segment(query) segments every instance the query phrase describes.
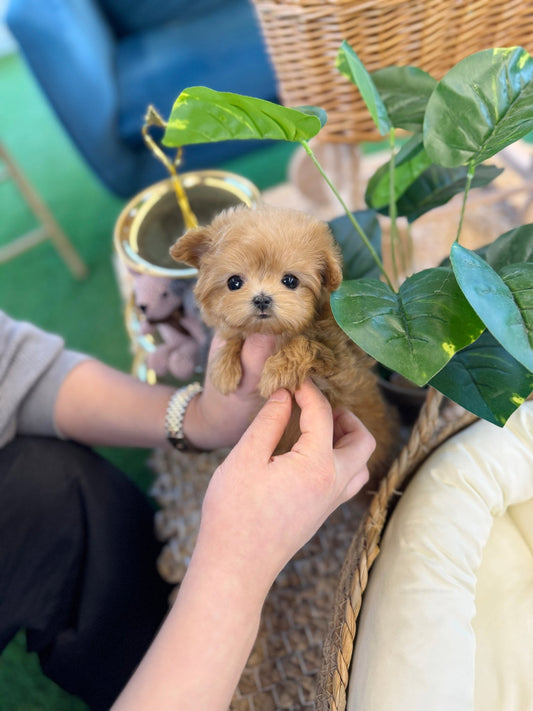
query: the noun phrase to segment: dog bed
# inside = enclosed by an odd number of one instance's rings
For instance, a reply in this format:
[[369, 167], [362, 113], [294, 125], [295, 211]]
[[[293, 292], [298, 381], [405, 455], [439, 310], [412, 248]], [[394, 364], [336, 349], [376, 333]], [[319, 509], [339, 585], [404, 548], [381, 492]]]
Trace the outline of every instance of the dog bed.
[[[447, 440], [420, 466], [392, 514], [380, 544], [382, 548], [366, 584], [365, 578], [377, 551], [377, 540], [369, 547], [369, 539], [383, 527], [381, 506], [370, 514], [347, 557], [344, 588], [341, 582], [339, 606], [344, 606], [344, 618], [331, 633], [322, 690], [328, 699], [323, 708], [374, 711], [464, 711], [526, 711], [533, 708], [533, 453], [533, 402], [527, 402], [512, 416], [503, 430], [481, 420]], [[356, 629], [355, 650], [351, 654]]]

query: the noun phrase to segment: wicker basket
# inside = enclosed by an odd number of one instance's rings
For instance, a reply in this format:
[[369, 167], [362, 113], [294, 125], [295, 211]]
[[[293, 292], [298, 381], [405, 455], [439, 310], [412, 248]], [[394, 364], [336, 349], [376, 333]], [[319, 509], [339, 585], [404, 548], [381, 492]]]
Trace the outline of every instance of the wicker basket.
[[320, 133], [319, 140], [342, 143], [358, 143], [381, 139], [357, 90], [335, 68], [335, 59], [342, 41], [346, 40], [358, 54], [369, 71], [392, 65], [410, 65], [419, 67], [439, 79], [459, 60], [477, 51], [488, 48], [519, 45], [531, 51], [533, 47], [533, 2], [521, 0], [381, 0], [373, 2], [349, 0], [253, 0], [278, 80], [281, 101], [287, 106], [318, 105], [328, 111], [328, 122]]

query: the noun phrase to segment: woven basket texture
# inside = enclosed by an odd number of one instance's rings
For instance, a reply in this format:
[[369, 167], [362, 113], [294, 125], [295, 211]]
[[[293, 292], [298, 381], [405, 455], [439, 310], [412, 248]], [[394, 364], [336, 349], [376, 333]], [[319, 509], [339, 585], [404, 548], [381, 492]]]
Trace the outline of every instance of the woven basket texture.
[[335, 67], [335, 59], [342, 41], [346, 40], [357, 53], [368, 70], [372, 71], [392, 65], [400, 66], [407, 65], [419, 67], [439, 79], [462, 58], [482, 49], [520, 45], [530, 52], [533, 48], [533, 2], [520, 0], [380, 0], [376, 2], [344, 0], [253, 0], [273, 66], [277, 75], [279, 92], [282, 103], [288, 106], [315, 105], [324, 108], [328, 114], [328, 121], [319, 134], [320, 141], [354, 143], [382, 140], [374, 125], [358, 91]]

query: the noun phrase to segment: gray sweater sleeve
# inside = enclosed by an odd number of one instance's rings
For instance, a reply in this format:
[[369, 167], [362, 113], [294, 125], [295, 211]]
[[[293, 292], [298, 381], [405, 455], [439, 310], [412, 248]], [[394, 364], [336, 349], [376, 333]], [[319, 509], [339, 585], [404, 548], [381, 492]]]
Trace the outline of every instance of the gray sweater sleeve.
[[54, 425], [54, 410], [57, 394], [65, 377], [75, 365], [88, 357], [65, 349], [64, 342], [59, 336], [49, 334], [28, 323], [15, 321], [0, 311], [0, 447], [3, 446], [17, 434], [31, 434], [47, 436], [54, 436], [58, 434]]

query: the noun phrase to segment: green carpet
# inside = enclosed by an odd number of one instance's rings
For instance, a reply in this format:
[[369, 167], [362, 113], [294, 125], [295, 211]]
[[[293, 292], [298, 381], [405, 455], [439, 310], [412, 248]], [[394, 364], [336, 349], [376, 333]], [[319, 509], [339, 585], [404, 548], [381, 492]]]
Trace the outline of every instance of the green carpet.
[[[112, 231], [124, 201], [110, 194], [89, 171], [54, 116], [33, 79], [18, 54], [0, 58], [0, 140], [41, 196], [88, 266], [90, 275], [83, 282], [73, 279], [50, 242], [46, 242], [0, 266], [0, 309], [17, 318], [27, 320], [63, 336], [69, 347], [87, 352], [122, 370], [130, 370], [130, 355], [119, 295], [112, 266]], [[36, 657], [26, 653], [24, 636], [21, 632], [0, 657], [0, 710], [5, 711], [76, 711], [86, 707], [61, 690], [41, 674]], [[262, 189], [285, 180], [287, 161], [295, 146], [280, 144], [228, 163], [224, 167], [248, 178]], [[2, 183], [0, 187], [0, 245], [9, 242], [36, 225], [35, 219], [12, 183]], [[151, 483], [151, 474], [146, 465], [148, 452], [106, 449], [102, 451], [144, 489]]]

